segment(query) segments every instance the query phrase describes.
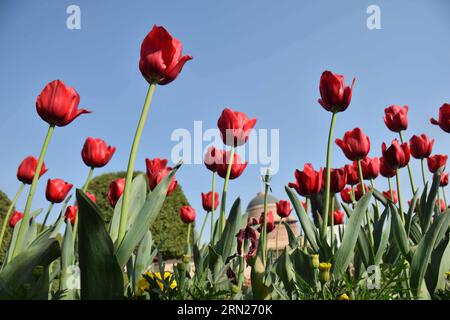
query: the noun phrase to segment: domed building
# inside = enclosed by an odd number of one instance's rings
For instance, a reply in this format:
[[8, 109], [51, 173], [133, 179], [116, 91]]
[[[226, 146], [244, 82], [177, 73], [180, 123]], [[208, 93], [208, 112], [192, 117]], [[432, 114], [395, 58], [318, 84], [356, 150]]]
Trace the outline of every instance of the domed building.
[[[278, 232], [278, 249], [283, 250], [289, 243], [288, 234], [286, 228], [282, 223], [280, 224], [281, 219], [276, 213], [276, 204], [278, 201], [278, 199], [269, 193], [267, 196], [267, 211], [272, 211], [274, 217], [275, 225], [275, 229], [269, 234], [268, 239], [268, 248], [271, 250], [276, 250], [276, 240], [277, 228], [280, 228]], [[248, 219], [250, 220], [254, 218], [259, 221], [260, 216], [264, 211], [264, 192], [260, 192], [248, 203], [247, 209]], [[288, 218], [284, 219], [289, 225], [297, 238], [299, 235], [299, 231], [297, 221], [294, 217], [296, 213], [292, 212]]]

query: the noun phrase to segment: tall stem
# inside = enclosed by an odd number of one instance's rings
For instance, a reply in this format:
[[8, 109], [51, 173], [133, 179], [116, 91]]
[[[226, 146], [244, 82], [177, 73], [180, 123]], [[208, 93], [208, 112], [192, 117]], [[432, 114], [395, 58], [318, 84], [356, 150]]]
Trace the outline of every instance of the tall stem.
[[[376, 213], [375, 217], [375, 221], [378, 221], [379, 217], [379, 213], [380, 213], [378, 202], [376, 198], [375, 199]], [[374, 189], [374, 180], [372, 179], [370, 179], [371, 187], [373, 191]], [[393, 199], [392, 197], [391, 199]]]
[[392, 178], [388, 177], [388, 182], [390, 195], [393, 202], [394, 197], [393, 192], [391, 181], [391, 179]]
[[[366, 212], [365, 212], [367, 224], [369, 241], [371, 246], [371, 250], [373, 253], [374, 249], [374, 240], [372, 230], [371, 220], [368, 209], [366, 209]], [[363, 173], [361, 164], [361, 160], [358, 160], [357, 162], [358, 166], [358, 170], [360, 178], [361, 187], [363, 195], [365, 194], [365, 189]], [[373, 184], [372, 187], [373, 189]]]
[[28, 225], [30, 212], [31, 207], [40, 174], [44, 160], [49, 144], [52, 135], [56, 125], [50, 125], [47, 132], [39, 157], [36, 169], [29, 192], [27, 200], [24, 211], [24, 215], [18, 231], [17, 237], [14, 249], [12, 252], [12, 259], [20, 252], [20, 248], [24, 237], [26, 229]]
[[421, 169], [423, 181], [424, 186], [424, 188], [427, 182], [425, 171], [424, 159], [421, 159]]
[[363, 174], [362, 170], [361, 161], [359, 160], [357, 160], [358, 170], [359, 175], [360, 179], [361, 187], [363, 196], [365, 193], [365, 188]]
[[281, 216], [278, 222], [276, 233], [276, 257], [280, 256], [279, 255], [279, 247], [278, 245], [279, 241], [278, 243], [279, 235], [279, 230], [281, 226], [283, 219]]
[[227, 194], [229, 179], [234, 158], [235, 148], [236, 147], [231, 147], [231, 149], [229, 155], [229, 161], [226, 175], [223, 187], [221, 203], [221, 208], [219, 220], [219, 229], [221, 235], [224, 229], [225, 214], [226, 208], [226, 202]]
[[190, 256], [190, 251], [191, 253], [190, 246], [190, 241], [191, 225], [193, 223], [189, 223], [188, 226], [186, 245], [187, 250], [186, 251], [186, 255]]
[[[90, 167], [87, 178], [86, 179], [84, 184], [83, 185], [82, 191], [85, 193], [86, 192], [91, 180], [93, 174], [94, 168], [92, 167]], [[75, 242], [77, 237], [78, 229], [78, 211], [75, 217], [75, 220], [73, 228], [73, 234], [74, 244]]]
[[447, 202], [446, 198], [445, 189], [444, 187], [441, 187], [444, 201], [446, 208], [447, 206]]
[[41, 227], [41, 231], [45, 229], [46, 225], [46, 223], [51, 212], [54, 205], [54, 204], [52, 201], [49, 205], [49, 206], [44, 219]]
[[134, 167], [140, 141], [147, 117], [153, 95], [156, 85], [155, 83], [151, 83], [149, 87], [135, 134], [129, 158], [124, 190], [123, 194], [121, 211], [119, 228], [118, 235], [118, 244], [122, 241], [126, 231], [126, 227], [127, 221], [129, 196], [131, 191], [131, 187], [134, 170]]
[[4, 237], [9, 221], [12, 211], [14, 208], [23, 189], [25, 185], [26, 184], [22, 183], [21, 184], [15, 195], [13, 199], [4, 218], [0, 236], [0, 249], [2, 246]]
[[268, 169], [264, 179], [265, 184], [264, 203], [264, 219], [262, 235], [263, 235], [264, 253], [264, 265], [266, 265], [267, 257], [268, 242], [267, 223], [267, 202], [269, 187], [269, 171]]
[[202, 236], [206, 223], [208, 219], [208, 213], [206, 213], [205, 216], [201, 229], [198, 241], [198, 243], [200, 243]]
[[337, 113], [333, 112], [332, 116], [329, 130], [327, 146], [326, 165], [326, 177], [325, 200], [325, 206], [323, 210], [324, 214], [324, 218], [322, 228], [322, 240], [325, 245], [327, 238], [328, 214], [329, 210], [330, 196], [330, 180], [331, 152], [331, 148], [334, 129], [336, 118]]
[[85, 192], [86, 192], [90, 183], [90, 181], [91, 181], [94, 170], [94, 169], [95, 168], [91, 167], [88, 173], [88, 175], [82, 189], [84, 193]]
[[214, 239], [213, 240], [214, 232], [214, 220], [215, 202], [215, 194], [216, 176], [216, 172], [213, 172], [212, 177], [212, 202], [211, 215], [210, 242], [213, 243]]
[[[413, 175], [410, 164], [409, 162], [407, 166], [408, 170], [409, 176], [411, 187], [412, 193], [414, 196], [415, 192], [415, 187]], [[402, 145], [404, 142], [404, 140], [403, 135], [401, 130], [399, 133], [400, 138]]]
[[400, 184], [400, 180], [399, 169], [396, 169], [396, 175], [397, 189], [397, 193], [399, 205], [400, 215], [403, 223], [405, 222], [403, 209], [402, 200], [401, 189]]
[[335, 201], [333, 200], [331, 203], [331, 227], [330, 234], [331, 232], [330, 239], [330, 245], [332, 254], [334, 254], [334, 240], [335, 236], [334, 231], [334, 205]]
[[305, 201], [306, 205], [305, 206], [305, 211], [307, 215], [311, 206], [310, 201], [310, 196], [306, 196], [306, 200]]

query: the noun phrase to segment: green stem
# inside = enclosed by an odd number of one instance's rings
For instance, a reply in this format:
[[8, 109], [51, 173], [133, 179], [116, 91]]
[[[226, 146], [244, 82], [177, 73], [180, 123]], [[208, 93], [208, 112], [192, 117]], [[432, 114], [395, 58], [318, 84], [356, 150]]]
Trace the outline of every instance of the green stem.
[[445, 191], [444, 187], [441, 187], [444, 201], [446, 208], [448, 206], [447, 203]]
[[421, 167], [423, 182], [424, 186], [424, 188], [427, 182], [425, 171], [424, 159], [421, 159]]
[[85, 192], [86, 192], [90, 183], [90, 181], [91, 181], [94, 170], [94, 169], [95, 168], [91, 167], [88, 174], [87, 178], [84, 184], [82, 189], [84, 193]]
[[208, 215], [206, 212], [205, 216], [201, 229], [198, 241], [199, 245], [202, 237], [202, 236], [206, 223], [208, 219]]
[[23, 182], [20, 186], [13, 199], [4, 218], [0, 236], [0, 248], [2, 247], [3, 241], [7, 226], [8, 226], [9, 220], [12, 212], [25, 185]]
[[229, 161], [226, 175], [223, 187], [221, 203], [221, 207], [219, 221], [219, 229], [221, 235], [224, 229], [225, 214], [226, 208], [226, 202], [227, 194], [229, 179], [234, 158], [235, 149], [236, 148], [232, 147], [231, 148], [229, 156]]
[[21, 245], [28, 225], [31, 206], [33, 200], [41, 170], [51, 137], [55, 128], [55, 125], [50, 125], [47, 132], [39, 157], [36, 169], [35, 174], [32, 181], [28, 196], [24, 211], [24, 215], [21, 223], [19, 229], [17, 236], [16, 243], [12, 252], [12, 259], [20, 252]]
[[[365, 216], [366, 214], [366, 219], [368, 231], [369, 241], [371, 246], [371, 250], [373, 253], [374, 249], [374, 240], [372, 230], [371, 220], [368, 209], [366, 209]], [[360, 178], [361, 187], [363, 195], [365, 194], [365, 189], [363, 173], [361, 164], [361, 160], [358, 160], [357, 162], [358, 166], [358, 170]], [[373, 184], [372, 187], [373, 189]]]
[[242, 287], [244, 276], [244, 270], [245, 264], [244, 259], [244, 255], [245, 241], [243, 241], [241, 247], [241, 254], [239, 257], [239, 266], [238, 285], [238, 292], [240, 292]]
[[266, 265], [268, 244], [267, 221], [267, 202], [269, 187], [269, 171], [268, 169], [264, 179], [265, 183], [264, 204], [264, 218], [263, 229], [262, 233], [263, 233], [264, 254], [264, 265]]
[[388, 177], [388, 180], [389, 190], [392, 201], [392, 203], [394, 198], [393, 191], [391, 182], [391, 178]]
[[329, 210], [330, 194], [330, 182], [331, 148], [334, 129], [336, 118], [337, 113], [333, 112], [332, 116], [329, 130], [327, 146], [326, 165], [326, 175], [325, 198], [325, 206], [323, 211], [324, 213], [324, 219], [322, 227], [322, 240], [324, 245], [326, 244], [327, 238], [328, 214]]
[[[413, 175], [411, 168], [409, 161], [407, 165], [409, 176], [412, 192], [413, 196], [415, 193], [415, 187]], [[404, 140], [403, 135], [401, 130], [399, 133], [400, 138], [402, 145], [404, 142]]]
[[398, 198], [400, 215], [403, 223], [405, 223], [404, 212], [403, 213], [402, 197], [401, 193], [400, 180], [399, 169], [396, 169], [396, 174], [397, 190], [397, 194]]
[[[84, 184], [83, 185], [82, 191], [85, 193], [86, 192], [91, 180], [93, 174], [94, 168], [92, 167], [90, 167], [87, 178], [86, 179]], [[78, 227], [78, 211], [75, 217], [75, 220], [73, 228], [73, 235], [74, 243], [76, 243], [75, 240], [76, 242]]]
[[[379, 217], [379, 213], [380, 213], [378, 202], [376, 198], [375, 199], [376, 213], [375, 217], [375, 221], [378, 221]], [[374, 187], [374, 180], [372, 179], [370, 179], [371, 186], [372, 190], [376, 189]], [[392, 197], [391, 199], [393, 199]]]
[[[331, 216], [330, 214], [331, 220], [331, 228], [330, 232], [331, 234], [330, 239], [331, 237], [330, 244], [332, 255], [334, 254], [334, 240], [335, 236], [334, 231], [334, 205], [335, 201], [332, 201], [331, 204]], [[334, 196], [333, 194], [333, 198], [334, 200]]]
[[351, 199], [353, 206], [356, 202], [356, 199], [355, 190], [354, 186], [351, 186]]
[[214, 239], [213, 240], [214, 232], [214, 220], [215, 202], [215, 194], [216, 176], [216, 172], [213, 172], [212, 177], [212, 200], [211, 217], [210, 238], [210, 242], [213, 243]]
[[309, 211], [310, 206], [311, 208], [310, 201], [310, 196], [306, 196], [306, 199], [305, 202], [306, 200], [305, 211], [307, 215]]
[[41, 231], [45, 229], [46, 225], [46, 223], [51, 212], [54, 205], [54, 204], [52, 201], [49, 206], [44, 219], [41, 227]]
[[151, 102], [152, 98], [156, 85], [155, 83], [151, 83], [149, 87], [135, 134], [129, 158], [124, 190], [123, 194], [121, 211], [119, 228], [118, 235], [118, 245], [122, 241], [126, 231], [128, 210], [128, 205], [131, 188], [132, 180], [134, 171], [134, 167], [140, 141], [147, 117]]
[[187, 256], [190, 256], [191, 251], [190, 248], [190, 239], [191, 227], [191, 223], [189, 223], [188, 226], [186, 247], [187, 248], [186, 253]]
[[279, 221], [278, 222], [276, 233], [276, 257], [280, 256], [279, 255], [279, 247], [278, 245], [279, 241], [278, 243], [279, 235], [279, 230], [281, 226], [283, 218], [280, 217]]

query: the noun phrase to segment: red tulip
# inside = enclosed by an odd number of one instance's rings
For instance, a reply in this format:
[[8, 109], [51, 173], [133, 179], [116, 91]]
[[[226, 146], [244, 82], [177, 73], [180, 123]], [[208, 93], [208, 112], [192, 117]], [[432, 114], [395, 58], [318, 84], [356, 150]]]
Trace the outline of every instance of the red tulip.
[[439, 111], [439, 115], [438, 120], [431, 118], [430, 121], [432, 124], [437, 125], [443, 130], [448, 133], [450, 133], [450, 104], [446, 103], [445, 103], [440, 107]]
[[[208, 212], [211, 212], [213, 207], [212, 204], [212, 197], [213, 193], [211, 191], [207, 193], [201, 193], [202, 203], [203, 209]], [[219, 204], [219, 195], [216, 191], [214, 194], [214, 210], [217, 209], [217, 208]]]
[[285, 200], [280, 200], [280, 201], [276, 203], [277, 213], [281, 218], [287, 218], [291, 213], [293, 209], [291, 206], [290, 202]]
[[384, 157], [380, 157], [380, 172], [383, 177], [387, 178], [391, 178], [395, 176], [396, 174], [396, 170], [388, 166], [385, 161]]
[[429, 170], [431, 173], [435, 173], [440, 167], [445, 167], [448, 156], [447, 155], [437, 154], [427, 158], [427, 162]]
[[[230, 177], [229, 178], [230, 180], [238, 178], [243, 172], [247, 166], [249, 162], [242, 162], [238, 154], [234, 152], [233, 161], [231, 167]], [[222, 160], [220, 164], [217, 164], [217, 172], [220, 177], [225, 178], [226, 178], [226, 176], [229, 160], [230, 162], [230, 153], [231, 152], [227, 151], [223, 153]]]
[[396, 138], [392, 142], [391, 146], [388, 149], [383, 141], [382, 148], [382, 152], [384, 160], [386, 165], [393, 169], [401, 168], [406, 166], [409, 162], [410, 158], [410, 151], [407, 143], [399, 144]]
[[[32, 156], [28, 156], [21, 162], [18, 168], [17, 173], [17, 179], [26, 184], [31, 184], [35, 174], [38, 162], [38, 159]], [[39, 177], [40, 177], [49, 170], [45, 167], [45, 163], [43, 163], [40, 172]]]
[[216, 172], [217, 170], [218, 165], [222, 163], [223, 161], [223, 155], [224, 151], [221, 150], [212, 146], [210, 146], [207, 150], [207, 151], [204, 158], [204, 163], [207, 168], [208, 169], [213, 172]]
[[[266, 215], [267, 217], [267, 224], [266, 222], [267, 233], [268, 233], [272, 232], [275, 228], [275, 225], [274, 216], [272, 212], [273, 211], [267, 211]], [[264, 212], [262, 212], [259, 219], [259, 223], [258, 232], [262, 233], [260, 232], [264, 229], [261, 228], [264, 226]]]
[[[344, 188], [347, 182], [347, 179], [346, 172], [343, 168], [339, 168], [337, 169], [331, 168], [330, 173], [330, 193], [337, 193], [341, 192]], [[326, 183], [326, 177], [325, 173], [322, 177], [322, 187], [325, 187]]]
[[38, 95], [36, 102], [36, 111], [43, 120], [51, 125], [55, 125], [60, 127], [68, 125], [70, 123], [81, 114], [90, 113], [90, 111], [83, 109], [78, 109], [80, 98], [78, 94], [74, 88], [68, 87], [60, 80], [54, 80], [46, 85], [40, 95]]
[[411, 154], [412, 156], [417, 159], [423, 159], [429, 157], [432, 151], [433, 146], [434, 142], [434, 139], [430, 140], [426, 134], [421, 134], [420, 136], [414, 135], [410, 140], [410, 145], [409, 143]]
[[108, 195], [108, 199], [111, 206], [114, 207], [119, 199], [122, 195], [124, 190], [125, 184], [125, 178], [118, 178], [110, 183], [109, 188]]
[[322, 106], [325, 110], [332, 112], [341, 112], [347, 109], [351, 101], [353, 88], [355, 81], [355, 77], [353, 79], [351, 87], [345, 85], [345, 80], [343, 75], [336, 74], [332, 72], [328, 71], [324, 71], [321, 76], [319, 89], [321, 97], [318, 101]]
[[[360, 199], [363, 195], [362, 184], [360, 183], [356, 186], [355, 191], [355, 200], [357, 201], [361, 200]], [[364, 187], [365, 193], [369, 191], [369, 187], [364, 183], [363, 185]]]
[[227, 108], [222, 111], [222, 113], [218, 120], [217, 125], [220, 131], [223, 142], [227, 145], [232, 146], [238, 146], [242, 145], [246, 143], [249, 137], [251, 131], [256, 123], [256, 118], [249, 119], [245, 113], [236, 111]]
[[334, 220], [334, 225], [339, 225], [344, 223], [344, 221], [345, 213], [342, 211], [338, 209], [333, 212]]
[[347, 178], [347, 184], [353, 186], [359, 183], [360, 181], [360, 179], [358, 171], [358, 167], [353, 163], [351, 164], [346, 164], [344, 167], [345, 172], [346, 170]]
[[191, 223], [195, 221], [196, 214], [195, 209], [189, 206], [184, 206], [180, 208], [180, 217], [183, 222], [187, 224]]
[[171, 36], [169, 32], [163, 27], [155, 25], [144, 39], [141, 45], [139, 68], [143, 76], [150, 84], [155, 83], [160, 85], [164, 85], [169, 83], [176, 79], [186, 62], [192, 59], [192, 56], [187, 55], [185, 56], [182, 55], [182, 45], [179, 40]]
[[68, 192], [69, 193], [73, 186], [72, 184], [68, 183], [61, 179], [48, 179], [47, 185], [46, 188], [46, 199], [50, 202], [55, 203], [59, 203], [63, 201], [67, 196]]
[[243, 255], [248, 263], [256, 254], [257, 253], [258, 241], [257, 235], [254, 228], [249, 225], [247, 225], [245, 229], [240, 229], [237, 235], [236, 234], [237, 240], [237, 251], [238, 255], [242, 255], [243, 254], [242, 250], [246, 248], [243, 248], [243, 246], [244, 240], [248, 240], [249, 245], [248, 248], [247, 254]]
[[71, 223], [72, 227], [74, 225], [77, 215], [78, 207], [76, 206], [68, 206], [65, 213], [65, 220], [67, 224], [67, 220]]
[[446, 211], [446, 207], [445, 203], [443, 199], [439, 199], [439, 203], [437, 198], [436, 201], [436, 205], [439, 206], [440, 212], [444, 212]]
[[[374, 179], [379, 175], [380, 169], [380, 162], [378, 157], [370, 158], [371, 157], [366, 157], [360, 161], [363, 175], [363, 178], [366, 180]], [[357, 163], [354, 164], [357, 166]]]
[[323, 170], [321, 167], [319, 171], [315, 171], [313, 165], [307, 162], [304, 166], [303, 172], [297, 169], [295, 172], [295, 182], [287, 184], [289, 187], [295, 189], [299, 195], [306, 196], [310, 196], [319, 192], [322, 188], [322, 182]]
[[[158, 158], [150, 159], [147, 158], [146, 160], [147, 175], [149, 180], [149, 184], [150, 190], [154, 190], [157, 185], [169, 174], [172, 168], [167, 166], [168, 160], [166, 159], [162, 159]], [[178, 183], [174, 175], [170, 182], [167, 192], [167, 197], [174, 192], [176, 188]]]
[[336, 139], [335, 142], [343, 151], [345, 155], [349, 160], [353, 161], [362, 159], [367, 156], [370, 150], [370, 141], [369, 137], [364, 134], [360, 128], [356, 128], [352, 130], [345, 133], [343, 139]]
[[342, 200], [344, 203], [351, 204], [353, 202], [352, 199], [352, 188], [350, 187], [345, 187], [340, 193]]
[[95, 168], [103, 167], [109, 162], [117, 148], [108, 145], [105, 141], [101, 139], [97, 139], [90, 137], [88, 137], [85, 142], [81, 154], [82, 158], [85, 164], [90, 167]]
[[24, 216], [23, 213], [17, 211], [13, 211], [15, 212], [11, 215], [9, 222], [9, 226], [12, 228], [16, 227], [15, 226], [23, 217]]
[[395, 204], [399, 201], [398, 200], [397, 194], [395, 190], [392, 190], [393, 201], [391, 198], [391, 192], [389, 191], [384, 191], [383, 194], [385, 197], [387, 199], [391, 201]]
[[449, 174], [447, 172], [443, 172], [441, 175], [440, 180], [440, 186], [443, 187], [447, 186], [449, 181]]
[[85, 194], [93, 203], [96, 203], [97, 202], [96, 199], [95, 195], [86, 191]]
[[403, 130], [406, 130], [408, 126], [408, 120], [407, 116], [408, 110], [408, 106], [401, 107], [397, 105], [391, 105], [391, 106], [387, 108], [384, 110], [385, 114], [384, 121], [389, 130], [393, 131], [394, 132], [399, 132]]

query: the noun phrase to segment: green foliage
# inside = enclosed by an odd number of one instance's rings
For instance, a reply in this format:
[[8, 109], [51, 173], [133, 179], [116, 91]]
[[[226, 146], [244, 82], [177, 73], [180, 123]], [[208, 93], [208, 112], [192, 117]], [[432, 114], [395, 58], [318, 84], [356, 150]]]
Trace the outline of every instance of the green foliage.
[[[185, 205], [190, 205], [184, 194], [179, 184], [176, 189], [170, 196], [166, 198], [157, 219], [150, 229], [152, 233], [152, 237], [155, 244], [159, 244], [162, 240], [160, 251], [164, 259], [176, 258], [181, 257], [184, 251], [184, 247], [187, 235], [187, 226], [183, 224], [179, 217], [179, 209]], [[95, 177], [91, 182], [89, 186], [88, 191], [96, 196], [98, 206], [101, 210], [105, 222], [109, 224], [112, 218], [113, 213], [113, 209], [110, 205], [107, 196], [109, 188], [109, 184], [115, 179], [125, 177], [126, 172], [115, 172], [113, 173], [108, 173]], [[140, 172], [137, 172], [133, 175], [136, 176]]]
[[[8, 197], [4, 192], [0, 191], [0, 229], [3, 224], [4, 219], [7, 212], [11, 203], [10, 199]], [[6, 253], [10, 239], [11, 241], [12, 232], [11, 228], [7, 227], [3, 241], [1, 245], [0, 256], [0, 261], [3, 261], [3, 259]]]

